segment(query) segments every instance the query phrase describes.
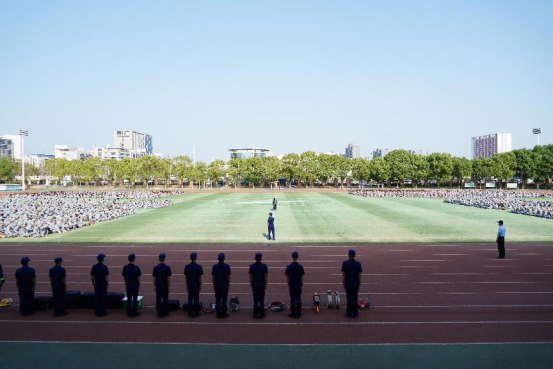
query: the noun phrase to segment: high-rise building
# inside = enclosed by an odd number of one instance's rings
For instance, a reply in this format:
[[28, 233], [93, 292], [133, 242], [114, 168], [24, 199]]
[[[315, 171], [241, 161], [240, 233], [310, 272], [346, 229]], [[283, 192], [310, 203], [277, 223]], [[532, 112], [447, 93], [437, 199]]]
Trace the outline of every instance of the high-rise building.
[[54, 158], [54, 155], [40, 154], [31, 154], [27, 156], [25, 156], [25, 163], [31, 164], [32, 165], [39, 169], [41, 175], [44, 171], [45, 161]]
[[13, 141], [9, 139], [5, 138], [0, 138], [0, 157], [6, 157], [13, 158]]
[[512, 137], [511, 133], [496, 133], [472, 138], [471, 145], [472, 159], [477, 158], [489, 158], [494, 154], [499, 153], [508, 152], [512, 150]]
[[349, 158], [359, 158], [360, 156], [360, 149], [359, 145], [355, 145], [351, 143], [346, 147], [345, 152], [345, 156]]
[[384, 158], [389, 152], [389, 150], [387, 149], [382, 149], [378, 148], [374, 151], [373, 152], [373, 159], [379, 157]]
[[153, 140], [151, 135], [147, 134], [140, 133], [135, 131], [114, 131], [114, 147], [129, 150], [131, 157], [136, 158], [147, 155], [153, 154]]
[[[21, 160], [22, 159], [21, 148], [21, 136], [19, 135], [2, 135], [4, 136], [0, 136], [0, 139], [7, 140], [11, 141], [11, 153], [10, 157]], [[6, 142], [4, 143], [5, 147], [5, 150], [7, 150], [8, 143]]]
[[408, 153], [412, 155], [423, 155], [423, 154], [422, 150], [407, 150]]

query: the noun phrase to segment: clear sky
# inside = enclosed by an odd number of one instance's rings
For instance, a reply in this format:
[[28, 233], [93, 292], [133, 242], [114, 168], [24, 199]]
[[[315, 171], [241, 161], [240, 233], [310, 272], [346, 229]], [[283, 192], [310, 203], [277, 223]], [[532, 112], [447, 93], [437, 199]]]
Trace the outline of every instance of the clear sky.
[[537, 143], [531, 128], [542, 127], [541, 143], [553, 143], [553, 1], [422, 0], [418, 1], [332, 1], [237, 1], [106, 1], [0, 0], [0, 134], [16, 134], [22, 127], [31, 133], [26, 140], [26, 153], [52, 153], [55, 143], [90, 148], [94, 145], [113, 145], [113, 130], [135, 130], [153, 135], [154, 151], [173, 156], [182, 154], [191, 156], [194, 143], [198, 160], [229, 159], [228, 149], [253, 145], [270, 149], [277, 154], [310, 150], [343, 152], [348, 143], [360, 144], [363, 157], [377, 147], [449, 152], [454, 155], [470, 157], [470, 137], [505, 131], [513, 134], [513, 148], [532, 147]]

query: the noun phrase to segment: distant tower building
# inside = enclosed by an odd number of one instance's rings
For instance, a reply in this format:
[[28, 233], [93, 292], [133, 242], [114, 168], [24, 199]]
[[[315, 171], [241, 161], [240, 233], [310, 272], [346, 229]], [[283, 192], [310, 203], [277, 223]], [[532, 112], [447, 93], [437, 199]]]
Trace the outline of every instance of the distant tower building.
[[0, 137], [0, 157], [6, 157], [13, 158], [14, 156], [14, 145], [12, 140], [11, 139], [3, 138]]
[[359, 145], [355, 145], [351, 143], [350, 143], [345, 150], [345, 156], [349, 158], [359, 158], [360, 156], [360, 149]]
[[136, 158], [147, 155], [153, 154], [153, 139], [151, 135], [137, 132], [133, 131], [114, 131], [114, 147], [129, 150], [131, 157]]
[[412, 155], [423, 155], [423, 154], [422, 150], [407, 150], [408, 153]]
[[383, 158], [388, 154], [389, 150], [387, 149], [382, 149], [378, 148], [374, 151], [373, 152], [373, 159], [379, 157]]
[[501, 153], [508, 152], [512, 150], [512, 137], [511, 133], [497, 133], [495, 134], [486, 135], [482, 136], [474, 137], [473, 136], [471, 144], [472, 159], [477, 158], [488, 158], [497, 153]]
[[[4, 155], [0, 155], [1, 156], [9, 156], [15, 159], [22, 160], [21, 151], [21, 135], [4, 135], [0, 137], [0, 139], [4, 140], [3, 146], [4, 148]], [[9, 155], [7, 155], [9, 150], [12, 153]], [[10, 143], [6, 141], [12, 142]]]

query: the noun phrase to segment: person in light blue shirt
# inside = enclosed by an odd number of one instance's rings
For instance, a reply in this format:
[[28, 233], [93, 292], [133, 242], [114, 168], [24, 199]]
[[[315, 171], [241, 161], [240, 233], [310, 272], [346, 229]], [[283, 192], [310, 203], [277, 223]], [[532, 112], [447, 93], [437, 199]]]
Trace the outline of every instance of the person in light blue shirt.
[[498, 223], [499, 227], [498, 229], [496, 241], [498, 245], [499, 256], [497, 258], [501, 259], [505, 258], [505, 240], [506, 230], [502, 220], [499, 220]]

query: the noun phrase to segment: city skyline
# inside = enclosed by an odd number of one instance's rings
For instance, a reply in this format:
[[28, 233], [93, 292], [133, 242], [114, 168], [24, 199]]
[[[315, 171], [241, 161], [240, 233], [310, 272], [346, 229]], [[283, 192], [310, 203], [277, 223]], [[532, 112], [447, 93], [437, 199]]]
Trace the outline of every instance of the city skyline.
[[104, 146], [112, 140], [108, 133], [118, 128], [146, 132], [155, 138], [156, 153], [193, 156], [194, 145], [197, 160], [227, 159], [229, 147], [268, 147], [276, 154], [308, 151], [341, 153], [350, 141], [361, 147], [361, 158], [378, 148], [448, 152], [455, 156], [471, 157], [470, 138], [497, 132], [512, 132], [512, 149], [531, 148], [537, 143], [531, 129], [542, 128], [540, 144], [552, 144], [553, 97], [553, 41], [553, 2], [473, 1], [458, 3], [436, 1], [395, 4], [372, 1], [259, 3], [253, 1], [195, 3], [177, 1], [143, 2], [99, 2], [53, 1], [5, 2], [0, 5], [0, 133], [16, 135], [21, 128], [30, 132], [25, 139], [25, 154], [52, 154], [54, 145], [81, 147]]

